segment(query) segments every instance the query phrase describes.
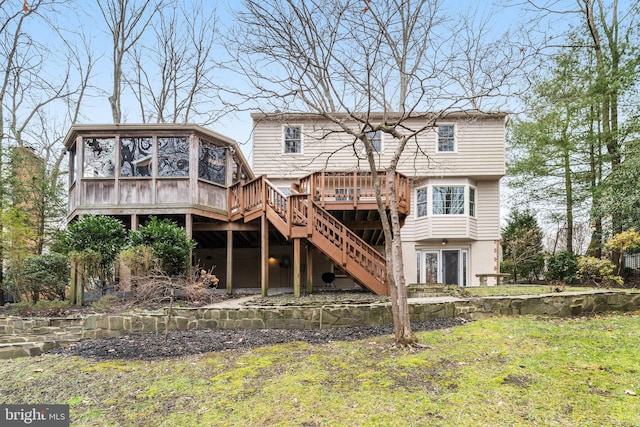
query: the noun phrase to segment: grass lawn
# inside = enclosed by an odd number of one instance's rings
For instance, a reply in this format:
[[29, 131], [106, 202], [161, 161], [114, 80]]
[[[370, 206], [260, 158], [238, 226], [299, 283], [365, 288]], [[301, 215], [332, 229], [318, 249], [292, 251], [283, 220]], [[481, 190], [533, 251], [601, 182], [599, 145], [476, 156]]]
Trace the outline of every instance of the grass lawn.
[[418, 333], [424, 349], [409, 351], [392, 348], [390, 336], [350, 343], [338, 342], [316, 345], [299, 342], [245, 351], [229, 351], [155, 362], [119, 361], [102, 362], [53, 355], [4, 361], [0, 366], [0, 403], [70, 403], [72, 426], [272, 426], [515, 426], [639, 426], [640, 419], [640, 313], [564, 319], [523, 317], [489, 319], [446, 330]]

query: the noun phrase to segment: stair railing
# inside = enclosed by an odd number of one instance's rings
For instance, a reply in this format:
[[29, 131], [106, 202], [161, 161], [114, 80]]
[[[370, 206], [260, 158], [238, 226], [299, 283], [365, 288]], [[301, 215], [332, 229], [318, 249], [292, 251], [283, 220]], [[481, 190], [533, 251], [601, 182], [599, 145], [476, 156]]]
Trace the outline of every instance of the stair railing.
[[[230, 215], [239, 215], [255, 212], [259, 210], [266, 212], [267, 207], [271, 208], [284, 223], [288, 231], [287, 238], [291, 236], [292, 227], [306, 227], [306, 234], [310, 240], [319, 243], [317, 239], [321, 237], [324, 244], [331, 248], [331, 258], [347, 270], [353, 262], [366, 271], [380, 285], [388, 289], [386, 285], [386, 260], [381, 254], [324, 209], [306, 193], [287, 196], [264, 177], [262, 176], [243, 184], [230, 187]], [[300, 190], [307, 189], [303, 186], [299, 186]]]
[[341, 261], [342, 266], [346, 266], [349, 260], [359, 265], [368, 272], [377, 281], [382, 285], [386, 286], [386, 258], [328, 212], [313, 202], [312, 214], [310, 219], [312, 223], [313, 231], [325, 238], [323, 239], [341, 253]]

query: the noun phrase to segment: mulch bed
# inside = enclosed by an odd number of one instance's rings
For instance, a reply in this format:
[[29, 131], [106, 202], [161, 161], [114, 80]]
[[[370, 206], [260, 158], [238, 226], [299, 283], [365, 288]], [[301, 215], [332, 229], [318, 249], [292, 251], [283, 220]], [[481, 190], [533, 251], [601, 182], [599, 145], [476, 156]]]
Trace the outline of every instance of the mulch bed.
[[[67, 347], [52, 350], [51, 353], [84, 357], [99, 360], [126, 359], [143, 360], [155, 360], [185, 356], [217, 351], [240, 350], [248, 350], [254, 348], [298, 341], [314, 344], [319, 344], [335, 341], [355, 341], [373, 337], [393, 334], [393, 327], [390, 323], [384, 325], [338, 328], [321, 330], [277, 329], [223, 329], [176, 331], [170, 331], [166, 343], [164, 339], [165, 333], [133, 334], [123, 336], [83, 341]], [[436, 330], [462, 325], [467, 322], [460, 319], [446, 318], [411, 323], [414, 331]]]

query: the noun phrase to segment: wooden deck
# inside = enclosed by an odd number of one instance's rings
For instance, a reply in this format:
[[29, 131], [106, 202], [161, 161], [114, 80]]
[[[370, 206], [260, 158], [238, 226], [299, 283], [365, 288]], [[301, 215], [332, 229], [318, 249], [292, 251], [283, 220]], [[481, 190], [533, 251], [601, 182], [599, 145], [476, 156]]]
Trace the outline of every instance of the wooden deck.
[[[356, 281], [364, 287], [379, 295], [389, 295], [389, 290], [386, 275], [386, 262], [384, 256], [333, 215], [329, 211], [378, 211], [372, 174], [369, 172], [344, 173], [323, 171], [305, 177], [293, 186], [294, 194], [287, 196], [280, 191], [263, 176], [246, 183], [238, 183], [229, 189], [229, 218], [232, 222], [242, 219], [246, 223], [264, 216], [287, 239], [294, 239], [294, 258], [299, 239], [306, 239]], [[388, 181], [386, 173], [380, 173], [378, 177], [383, 191], [382, 202], [385, 209], [390, 207], [389, 190], [391, 185], [395, 185], [399, 213], [403, 216], [409, 215], [410, 193], [408, 178], [398, 173], [392, 181]], [[294, 277], [294, 294], [299, 286], [299, 271]], [[294, 261], [294, 267], [300, 264]], [[378, 220], [377, 229], [381, 228]]]
[[[294, 245], [300, 246], [299, 238], [308, 241], [361, 285], [377, 294], [388, 294], [385, 259], [378, 251], [354, 231], [341, 222], [345, 211], [378, 212], [372, 174], [368, 172], [319, 172], [303, 178], [292, 186], [293, 194], [287, 196], [262, 176], [246, 182], [237, 182], [228, 188], [201, 180], [178, 179], [86, 178], [79, 181], [80, 194], [75, 184], [70, 189], [70, 211], [76, 214], [132, 215], [131, 225], [135, 223], [138, 215], [186, 215], [185, 225], [189, 233], [193, 232], [193, 216], [214, 221], [218, 224], [253, 224], [252, 230], [264, 228], [255, 224], [256, 220], [267, 221], [287, 240], [294, 239]], [[388, 196], [390, 187], [395, 185], [399, 212], [403, 217], [409, 214], [409, 182], [405, 176], [398, 174], [390, 181], [384, 172], [377, 175], [382, 185], [382, 205], [388, 209], [391, 203]], [[377, 229], [379, 234], [376, 240], [380, 244], [381, 227], [379, 221], [365, 221], [370, 229]], [[268, 243], [260, 243], [264, 253], [268, 253]], [[203, 229], [202, 222], [194, 226], [199, 232]], [[269, 239], [264, 232], [260, 240]], [[341, 213], [335, 217], [331, 212]]]

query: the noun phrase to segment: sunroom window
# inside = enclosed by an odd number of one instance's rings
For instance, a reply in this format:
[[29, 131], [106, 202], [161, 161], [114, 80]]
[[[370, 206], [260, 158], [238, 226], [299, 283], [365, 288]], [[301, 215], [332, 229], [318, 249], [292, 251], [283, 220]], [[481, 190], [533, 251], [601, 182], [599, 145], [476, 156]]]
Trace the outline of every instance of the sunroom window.
[[83, 138], [84, 148], [84, 164], [83, 168], [84, 172], [83, 177], [115, 177], [115, 138], [110, 137], [108, 138]]
[[125, 177], [150, 177], [152, 173], [153, 145], [151, 137], [122, 137], [120, 140], [120, 176]]
[[158, 176], [163, 177], [184, 177], [189, 176], [189, 146], [186, 137], [158, 137]]
[[224, 185], [226, 181], [226, 175], [225, 161], [226, 149], [223, 147], [219, 147], [214, 144], [203, 141], [200, 141], [199, 154], [198, 177], [211, 182]]

